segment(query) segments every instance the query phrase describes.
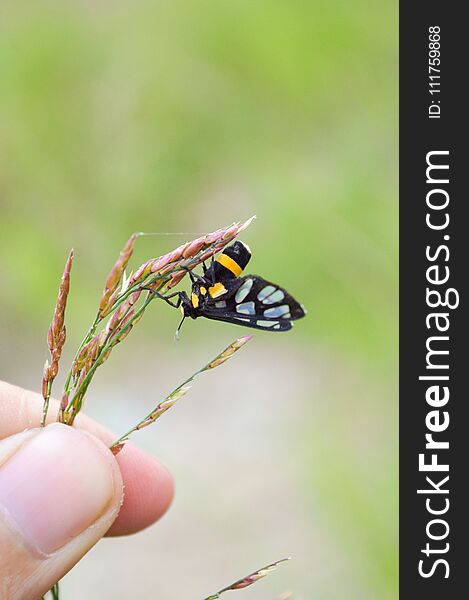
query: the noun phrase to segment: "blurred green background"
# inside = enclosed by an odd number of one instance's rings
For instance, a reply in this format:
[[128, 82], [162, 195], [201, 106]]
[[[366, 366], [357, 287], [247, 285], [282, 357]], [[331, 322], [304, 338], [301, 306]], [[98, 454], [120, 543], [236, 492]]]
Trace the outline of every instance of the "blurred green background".
[[[295, 599], [389, 599], [397, 597], [397, 409], [396, 402], [397, 336], [396, 68], [397, 10], [395, 3], [366, 0], [298, 2], [276, 0], [121, 2], [2, 2], [0, 9], [0, 272], [1, 378], [38, 390], [45, 356], [45, 338], [66, 253], [72, 245], [76, 253], [67, 319], [69, 338], [61, 374], [95, 313], [103, 281], [121, 246], [132, 231], [202, 233], [255, 214], [259, 217], [243, 236], [254, 252], [249, 270], [286, 286], [310, 311], [285, 337], [261, 332], [232, 362], [197, 383], [191, 396], [134, 441], [158, 455], [176, 473], [177, 493], [174, 506], [161, 523], [134, 538], [101, 542], [64, 581], [64, 598], [198, 598], [264, 564], [290, 553], [295, 559], [265, 581], [237, 594], [242, 598], [272, 599], [291, 589]], [[243, 331], [233, 326], [199, 320], [185, 324], [179, 345], [172, 340], [179, 315], [157, 305], [98, 375], [86, 411], [122, 432], [164, 394]], [[141, 237], [133, 265], [168, 251], [192, 235]]]

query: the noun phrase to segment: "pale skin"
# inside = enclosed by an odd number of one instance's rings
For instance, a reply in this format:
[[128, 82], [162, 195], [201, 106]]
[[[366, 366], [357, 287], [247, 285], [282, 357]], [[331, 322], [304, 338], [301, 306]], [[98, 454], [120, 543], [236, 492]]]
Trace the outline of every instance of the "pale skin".
[[[50, 424], [44, 429], [39, 428], [42, 412], [42, 399], [40, 395], [0, 381], [0, 598], [7, 600], [30, 600], [40, 597], [79, 561], [82, 556], [103, 536], [116, 536], [134, 533], [157, 521], [170, 505], [174, 490], [171, 476], [164, 466], [129, 442], [115, 458], [108, 449], [117, 436], [85, 415], [78, 415], [73, 429], [64, 425]], [[57, 413], [57, 403], [52, 400], [49, 412], [51, 423]]]

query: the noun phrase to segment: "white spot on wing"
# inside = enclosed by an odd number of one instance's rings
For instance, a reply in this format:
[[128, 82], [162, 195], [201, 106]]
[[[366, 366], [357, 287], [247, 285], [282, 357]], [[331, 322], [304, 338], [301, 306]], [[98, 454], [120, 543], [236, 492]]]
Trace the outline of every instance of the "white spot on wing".
[[259, 301], [263, 302], [268, 296], [273, 293], [276, 289], [275, 287], [271, 285], [267, 285], [259, 292], [257, 297]]
[[283, 291], [279, 289], [278, 289], [273, 293], [271, 294], [266, 298], [263, 301], [264, 304], [274, 304], [280, 302], [284, 299], [285, 295]]
[[253, 279], [247, 279], [241, 286], [236, 293], [235, 297], [235, 301], [238, 303], [242, 302], [246, 297], [249, 293], [252, 287], [253, 283]]
[[215, 305], [216, 308], [226, 308], [227, 304], [226, 301], [218, 301], [220, 302], [216, 302]]
[[275, 307], [265, 310], [263, 314], [264, 314], [265, 317], [274, 318], [280, 317], [283, 318], [290, 318], [291, 316], [290, 310], [288, 305], [280, 305], [282, 306]]
[[258, 320], [257, 323], [258, 326], [266, 328], [273, 328], [277, 326], [277, 325], [280, 326], [279, 322], [275, 321], [270, 321]]
[[248, 302], [237, 305], [236, 310], [238, 313], [251, 315], [255, 314], [255, 305], [253, 301], [249, 302]]

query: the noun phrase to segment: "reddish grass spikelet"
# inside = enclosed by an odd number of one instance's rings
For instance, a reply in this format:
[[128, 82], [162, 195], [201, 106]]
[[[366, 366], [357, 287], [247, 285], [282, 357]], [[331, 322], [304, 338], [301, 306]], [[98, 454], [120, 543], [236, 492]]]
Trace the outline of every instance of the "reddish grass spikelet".
[[188, 244], [183, 253], [183, 258], [188, 258], [197, 254], [205, 244], [205, 242], [203, 238], [198, 238]]
[[98, 315], [102, 317], [106, 316], [113, 304], [114, 295], [118, 290], [125, 269], [133, 253], [135, 242], [137, 238], [137, 234], [133, 233], [121, 251], [119, 256], [107, 277], [102, 297], [100, 302]]
[[[71, 250], [67, 259], [59, 288], [57, 300], [52, 321], [48, 331], [48, 345], [51, 355], [57, 354], [57, 362], [60, 357], [61, 351], [65, 341], [66, 335], [65, 324], [64, 326], [66, 304], [70, 288], [70, 276], [73, 260], [73, 250]], [[52, 362], [54, 361], [54, 357], [52, 357]]]
[[77, 384], [77, 388], [80, 388], [81, 384], [82, 385], [85, 378], [89, 370], [90, 362], [86, 363], [80, 373]]
[[132, 323], [132, 327], [134, 327], [142, 318], [144, 314], [144, 312], [142, 309], [140, 312], [136, 313]]
[[108, 358], [111, 353], [112, 348], [110, 346], [105, 352], [100, 355], [99, 363], [100, 365], [104, 363]]
[[106, 326], [105, 330], [107, 334], [112, 333], [119, 326], [120, 320], [126, 309], [124, 304], [123, 304], [117, 308], [109, 320]]
[[67, 259], [59, 287], [57, 299], [51, 324], [48, 331], [47, 340], [50, 356], [50, 363], [46, 362], [43, 375], [42, 386], [42, 394], [44, 399], [43, 414], [41, 422], [41, 426], [45, 426], [51, 393], [52, 384], [58, 373], [59, 363], [66, 338], [65, 313], [70, 286], [70, 276], [74, 254], [72, 249]]
[[169, 290], [176, 286], [178, 284], [179, 284], [186, 274], [186, 271], [179, 271], [172, 275], [171, 279], [170, 280], [167, 285], [167, 289]]
[[238, 580], [226, 587], [211, 595], [203, 600], [217, 600], [224, 592], [243, 589], [253, 584], [276, 569], [278, 565], [286, 561], [290, 560], [290, 558], [285, 558], [266, 566]]
[[212, 369], [222, 364], [228, 360], [232, 356], [243, 346], [252, 339], [252, 335], [248, 335], [237, 339], [231, 344], [221, 353], [213, 360], [207, 365], [206, 369]]
[[212, 250], [207, 250], [209, 251], [205, 251], [200, 257], [200, 261], [203, 262], [207, 260], [212, 257], [214, 253]]
[[135, 280], [143, 279], [144, 278], [151, 272], [151, 268], [153, 261], [154, 260], [148, 260], [148, 261], [140, 266], [137, 270], [134, 275]]
[[60, 409], [63, 410], [65, 409], [68, 403], [68, 394], [64, 394], [62, 397], [60, 405]]
[[172, 262], [176, 261], [183, 257], [184, 252], [186, 249], [190, 244], [191, 243], [186, 243], [182, 245], [181, 245], [173, 251], [170, 255], [171, 259], [171, 263]]
[[50, 367], [48, 359], [47, 361], [46, 359], [43, 371], [42, 388], [41, 386], [42, 394], [43, 398], [46, 399], [48, 392], [48, 387], [50, 380], [51, 382]]
[[97, 335], [91, 340], [90, 345], [90, 351], [88, 357], [87, 364], [92, 364], [95, 360], [98, 354], [101, 345], [102, 337], [103, 339], [102, 332], [101, 333]]
[[141, 295], [141, 290], [137, 290], [130, 295], [128, 299], [128, 302], [130, 306], [134, 305], [139, 299]]
[[[100, 309], [98, 313], [98, 316], [100, 319], [106, 317], [111, 311], [118, 297], [120, 292], [119, 287], [112, 292], [113, 293], [108, 294], [104, 293], [100, 305]], [[101, 310], [101, 305], [103, 307]]]
[[[126, 298], [128, 299], [125, 302], [119, 306], [117, 308], [108, 322], [105, 329], [106, 334], [110, 334], [119, 328], [122, 328], [124, 318], [127, 324], [129, 319], [128, 316], [131, 311], [131, 308], [135, 303], [139, 296], [141, 292], [139, 291]], [[131, 313], [134, 314], [135, 310]]]
[[144, 312], [143, 308], [138, 311], [131, 309], [126, 311], [122, 311], [121, 315], [126, 314], [122, 319], [117, 319], [118, 323], [114, 331], [110, 331], [111, 335], [109, 337], [109, 348], [104, 358], [100, 363], [107, 359], [112, 348], [119, 343], [124, 340], [131, 331], [143, 316]]
[[[190, 242], [183, 244], [174, 250], [164, 255], [148, 261], [143, 266], [139, 267], [130, 280], [129, 285], [131, 287], [140, 282], [145, 280], [151, 273], [155, 274], [159, 277], [167, 273], [171, 273], [172, 277], [176, 275], [180, 269], [184, 273], [177, 277], [176, 281], [172, 280], [171, 288], [182, 279], [188, 268], [193, 268], [205, 260], [211, 257], [222, 249], [237, 236], [240, 231], [244, 230], [252, 220], [252, 218], [244, 223], [235, 223], [200, 237]], [[168, 283], [168, 281], [158, 282], [160, 287]]]
[[242, 228], [235, 226], [231, 226], [233, 227], [228, 227], [223, 236], [223, 239], [229, 238], [233, 235], [237, 234], [241, 229]]
[[68, 404], [69, 398], [68, 394], [63, 394], [60, 404], [58, 415], [58, 421], [62, 423], [64, 422], [64, 412]]
[[[150, 265], [150, 272], [153, 273], [160, 271], [160, 270], [171, 262], [171, 254], [169, 254], [152, 261]], [[137, 279], [137, 274], [135, 274], [135, 278]]]
[[72, 368], [72, 372], [76, 375], [86, 366], [90, 365], [96, 357], [103, 339], [103, 332], [96, 335], [82, 348], [74, 362]]
[[113, 455], [116, 456], [123, 448], [125, 444], [123, 443], [121, 443], [111, 447], [110, 449]]
[[114, 337], [120, 341], [131, 331], [132, 325], [126, 329], [126, 328], [131, 322], [133, 318], [135, 313], [135, 309], [130, 309], [120, 323], [113, 337]]
[[206, 235], [205, 238], [205, 242], [206, 244], [210, 244], [215, 242], [218, 241], [223, 238], [226, 232], [226, 229], [219, 229], [215, 231]]

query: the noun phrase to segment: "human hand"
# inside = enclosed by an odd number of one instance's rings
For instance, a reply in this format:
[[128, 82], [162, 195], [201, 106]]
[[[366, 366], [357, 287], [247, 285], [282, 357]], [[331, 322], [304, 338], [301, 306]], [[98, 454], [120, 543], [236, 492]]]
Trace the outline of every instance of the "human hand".
[[[137, 532], [160, 518], [170, 505], [173, 494], [173, 481], [167, 470], [153, 458], [128, 443], [115, 458], [107, 448], [117, 437], [97, 423], [81, 414], [76, 418], [76, 428], [54, 423], [44, 428], [37, 428], [42, 416], [42, 396], [0, 381], [0, 598], [7, 600], [31, 600], [42, 596], [104, 535], [116, 536]], [[57, 414], [58, 404], [51, 402], [50, 415]]]

